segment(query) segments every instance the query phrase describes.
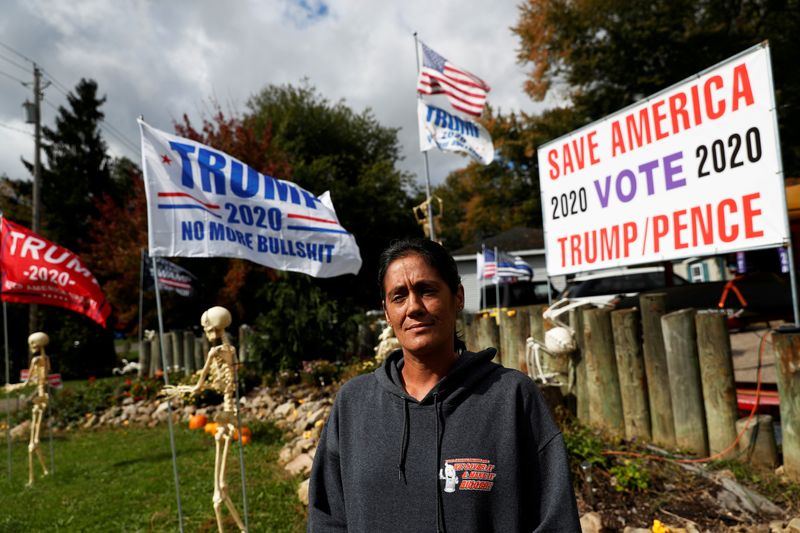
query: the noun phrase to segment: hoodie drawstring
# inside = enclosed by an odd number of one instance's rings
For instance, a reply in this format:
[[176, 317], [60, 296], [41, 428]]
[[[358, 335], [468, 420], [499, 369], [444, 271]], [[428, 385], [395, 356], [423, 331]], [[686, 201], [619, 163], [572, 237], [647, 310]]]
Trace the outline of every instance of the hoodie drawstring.
[[440, 405], [438, 402], [438, 392], [433, 394], [433, 403], [435, 420], [436, 436], [436, 466], [435, 470], [436, 474], [437, 515], [437, 533], [444, 533], [443, 514], [443, 505], [441, 493], [441, 487], [440, 480], [438, 475], [441, 463], [441, 444], [440, 421]]
[[404, 409], [404, 421], [400, 452], [399, 460], [397, 465], [398, 471], [398, 480], [405, 483], [405, 465], [408, 442], [409, 422], [409, 410], [408, 399], [404, 397], [403, 399]]

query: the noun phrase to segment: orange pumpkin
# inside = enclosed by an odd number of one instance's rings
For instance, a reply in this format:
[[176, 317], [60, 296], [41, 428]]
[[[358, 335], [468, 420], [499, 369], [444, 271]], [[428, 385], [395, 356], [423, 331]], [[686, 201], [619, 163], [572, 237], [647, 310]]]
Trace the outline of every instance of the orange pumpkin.
[[[243, 441], [241, 441], [245, 444], [248, 442], [252, 435], [252, 433], [249, 427], [243, 426], [242, 429]], [[233, 440], [238, 440], [239, 436], [238, 430], [234, 429], [233, 436]]]
[[204, 431], [212, 436], [216, 434], [218, 428], [218, 424], [215, 422], [211, 422], [204, 425]]
[[204, 428], [208, 421], [206, 416], [202, 415], [192, 415], [189, 420], [189, 429], [193, 430], [198, 429]]
[[251, 440], [251, 438], [249, 434], [244, 433], [242, 439], [242, 445], [248, 445]]

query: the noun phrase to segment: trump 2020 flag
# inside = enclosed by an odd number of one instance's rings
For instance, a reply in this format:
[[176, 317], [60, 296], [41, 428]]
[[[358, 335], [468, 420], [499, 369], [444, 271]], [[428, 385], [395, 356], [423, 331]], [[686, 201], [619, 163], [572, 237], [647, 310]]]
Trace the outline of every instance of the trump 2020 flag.
[[483, 109], [490, 87], [480, 78], [462, 68], [456, 66], [424, 44], [420, 42], [422, 54], [422, 65], [418, 76], [417, 89], [418, 93], [427, 95], [444, 94], [453, 108], [475, 117], [479, 117]]
[[139, 120], [141, 134], [143, 166], [148, 207], [148, 234], [150, 255], [165, 257], [230, 257], [246, 259], [275, 269], [298, 272], [324, 278], [359, 272], [362, 261], [354, 236], [340, 225], [328, 191], [318, 197], [293, 183], [268, 176], [224, 153], [197, 142], [160, 131]]
[[420, 151], [426, 151], [435, 147], [443, 151], [464, 152], [476, 161], [486, 165], [490, 164], [494, 158], [494, 148], [490, 134], [482, 125], [467, 119], [462, 118], [438, 107], [426, 103], [420, 99], [418, 103], [418, 120], [420, 140]]
[[65, 308], [83, 314], [104, 327], [111, 310], [96, 279], [78, 256], [69, 250], [47, 240], [24, 227], [3, 218], [0, 221], [0, 232], [2, 236], [2, 246], [0, 246], [0, 272], [2, 276], [1, 300], [9, 302], [48, 305]]
[[163, 258], [156, 258], [157, 276], [153, 273], [153, 262], [143, 256], [145, 277], [143, 286], [147, 289], [154, 286], [154, 279], [157, 277], [159, 285], [159, 289], [173, 291], [182, 296], [187, 297], [192, 297], [195, 292], [195, 286], [198, 280], [192, 273], [174, 263]]

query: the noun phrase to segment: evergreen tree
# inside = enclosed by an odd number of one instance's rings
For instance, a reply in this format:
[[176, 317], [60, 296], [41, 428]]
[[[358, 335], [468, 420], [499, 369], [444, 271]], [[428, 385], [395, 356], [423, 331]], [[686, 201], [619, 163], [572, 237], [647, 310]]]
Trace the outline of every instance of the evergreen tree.
[[106, 98], [97, 96], [97, 83], [91, 80], [82, 79], [67, 97], [69, 108], [60, 105], [55, 121], [55, 128], [43, 127], [43, 137], [46, 162], [42, 170], [43, 233], [45, 237], [79, 254], [84, 248], [90, 219], [97, 215], [96, 204], [106, 193], [114, 197], [118, 195], [111, 178], [110, 163], [106, 144], [100, 134], [99, 125], [105, 115], [100, 109]]

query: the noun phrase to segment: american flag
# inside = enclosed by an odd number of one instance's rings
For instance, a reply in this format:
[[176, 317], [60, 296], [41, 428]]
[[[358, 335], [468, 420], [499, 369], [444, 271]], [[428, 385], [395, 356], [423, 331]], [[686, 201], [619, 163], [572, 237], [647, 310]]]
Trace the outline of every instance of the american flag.
[[418, 93], [429, 95], [440, 94], [445, 94], [453, 108], [475, 117], [479, 117], [484, 106], [490, 87], [482, 80], [469, 72], [454, 65], [421, 42], [423, 61], [419, 75], [417, 89]]
[[495, 259], [495, 252], [491, 249], [484, 249], [482, 253], [479, 253], [477, 258], [478, 262], [477, 274], [479, 279], [492, 279], [498, 282], [530, 281], [533, 277], [533, 269], [520, 257], [511, 255], [501, 251], [497, 253], [499, 261]]

